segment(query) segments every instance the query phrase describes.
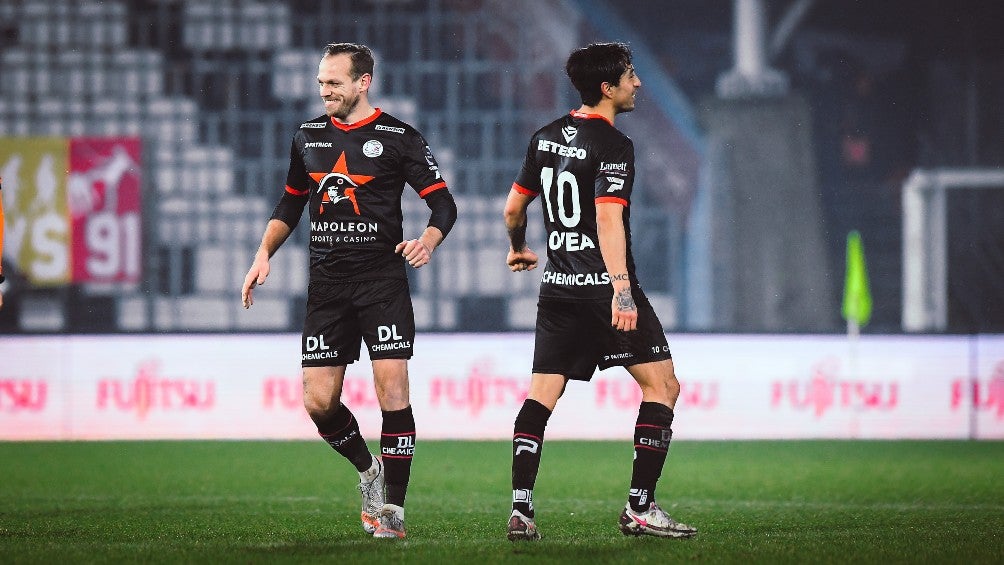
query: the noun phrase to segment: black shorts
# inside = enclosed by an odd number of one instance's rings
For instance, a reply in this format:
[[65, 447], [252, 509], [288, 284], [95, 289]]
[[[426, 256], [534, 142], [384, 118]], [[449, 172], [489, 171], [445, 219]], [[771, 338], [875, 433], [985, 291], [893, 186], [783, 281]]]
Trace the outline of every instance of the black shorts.
[[347, 283], [313, 283], [308, 284], [306, 313], [301, 343], [302, 351], [302, 367], [320, 367], [348, 365], [359, 359], [361, 343], [364, 339], [371, 359], [408, 359], [412, 357], [415, 332], [414, 314], [407, 279], [383, 279], [370, 281]]
[[663, 328], [647, 297], [636, 287], [631, 291], [638, 309], [638, 328], [629, 332], [619, 331], [611, 325], [611, 304], [610, 300], [596, 301], [568, 301], [540, 298], [538, 302], [533, 365], [533, 373], [560, 374], [572, 380], [590, 380], [597, 366], [602, 370], [615, 366], [628, 366], [672, 358]]

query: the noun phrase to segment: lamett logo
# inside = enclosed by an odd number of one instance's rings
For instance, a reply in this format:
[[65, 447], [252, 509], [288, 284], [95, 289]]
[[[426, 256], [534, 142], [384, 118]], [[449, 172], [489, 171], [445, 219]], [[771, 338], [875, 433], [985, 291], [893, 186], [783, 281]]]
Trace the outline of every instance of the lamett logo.
[[0, 410], [11, 413], [24, 412], [39, 412], [45, 410], [47, 399], [47, 383], [43, 380], [15, 379], [0, 379]]
[[824, 414], [833, 409], [844, 411], [886, 411], [895, 410], [898, 406], [898, 391], [899, 385], [896, 381], [888, 382], [873, 380], [861, 380], [839, 379], [833, 376], [839, 368], [839, 363], [834, 360], [818, 363], [812, 379], [784, 381], [774, 381], [771, 386], [771, 408], [776, 409], [786, 406], [799, 410], [811, 410], [816, 418], [821, 418]]
[[153, 410], [164, 411], [194, 410], [205, 411], [212, 410], [215, 405], [215, 383], [211, 381], [201, 381], [192, 379], [164, 377], [160, 376], [160, 360], [153, 359], [143, 362], [137, 367], [136, 376], [131, 379], [103, 379], [98, 382], [96, 394], [96, 405], [99, 410], [114, 410], [122, 412], [134, 412], [137, 418], [143, 420]]

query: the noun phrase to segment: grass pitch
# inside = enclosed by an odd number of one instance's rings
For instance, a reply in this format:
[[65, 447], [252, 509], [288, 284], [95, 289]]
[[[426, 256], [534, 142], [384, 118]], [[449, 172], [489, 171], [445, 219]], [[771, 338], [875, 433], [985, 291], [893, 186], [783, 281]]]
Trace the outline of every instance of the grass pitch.
[[700, 528], [696, 539], [625, 538], [615, 527], [630, 475], [631, 449], [627, 442], [546, 442], [535, 495], [541, 542], [513, 544], [504, 539], [509, 505], [510, 442], [422, 442], [420, 438], [407, 499], [407, 540], [374, 540], [361, 532], [355, 471], [322, 442], [136, 442], [0, 443], [0, 563], [180, 562], [219, 563], [500, 562], [547, 563], [663, 563], [682, 560], [715, 563], [1004, 563], [1004, 442], [845, 442], [823, 441], [757, 442], [674, 442], [658, 491], [659, 503], [674, 517]]

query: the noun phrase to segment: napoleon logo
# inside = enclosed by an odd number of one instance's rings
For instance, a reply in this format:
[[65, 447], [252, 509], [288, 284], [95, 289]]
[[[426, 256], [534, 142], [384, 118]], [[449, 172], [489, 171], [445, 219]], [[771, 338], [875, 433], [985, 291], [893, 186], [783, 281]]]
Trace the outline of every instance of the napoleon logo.
[[625, 181], [622, 178], [607, 176], [606, 179], [610, 184], [607, 191], [610, 192], [614, 192], [622, 189]]
[[349, 172], [346, 162], [345, 152], [343, 150], [331, 172], [325, 173], [308, 173], [318, 184], [317, 192], [321, 193], [322, 197], [319, 211], [322, 215], [325, 210], [325, 204], [334, 205], [344, 200], [348, 200], [351, 204], [356, 215], [361, 215], [356, 195], [356, 189], [376, 177], [371, 176], [354, 174]]

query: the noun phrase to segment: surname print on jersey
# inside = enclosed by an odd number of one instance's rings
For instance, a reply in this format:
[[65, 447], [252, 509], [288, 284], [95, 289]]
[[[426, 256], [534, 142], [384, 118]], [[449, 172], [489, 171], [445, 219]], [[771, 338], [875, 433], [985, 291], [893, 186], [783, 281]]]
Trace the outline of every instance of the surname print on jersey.
[[[630, 250], [630, 202], [634, 177], [634, 154], [632, 141], [601, 116], [573, 111], [538, 130], [531, 138], [522, 168], [516, 179], [515, 188], [525, 194], [541, 197], [547, 240], [547, 263], [541, 281], [540, 297], [574, 300], [610, 299], [613, 293], [600, 250], [596, 221], [596, 203], [614, 202], [625, 206], [624, 218], [628, 248]], [[634, 281], [635, 263], [629, 250], [627, 259], [628, 271]]]

